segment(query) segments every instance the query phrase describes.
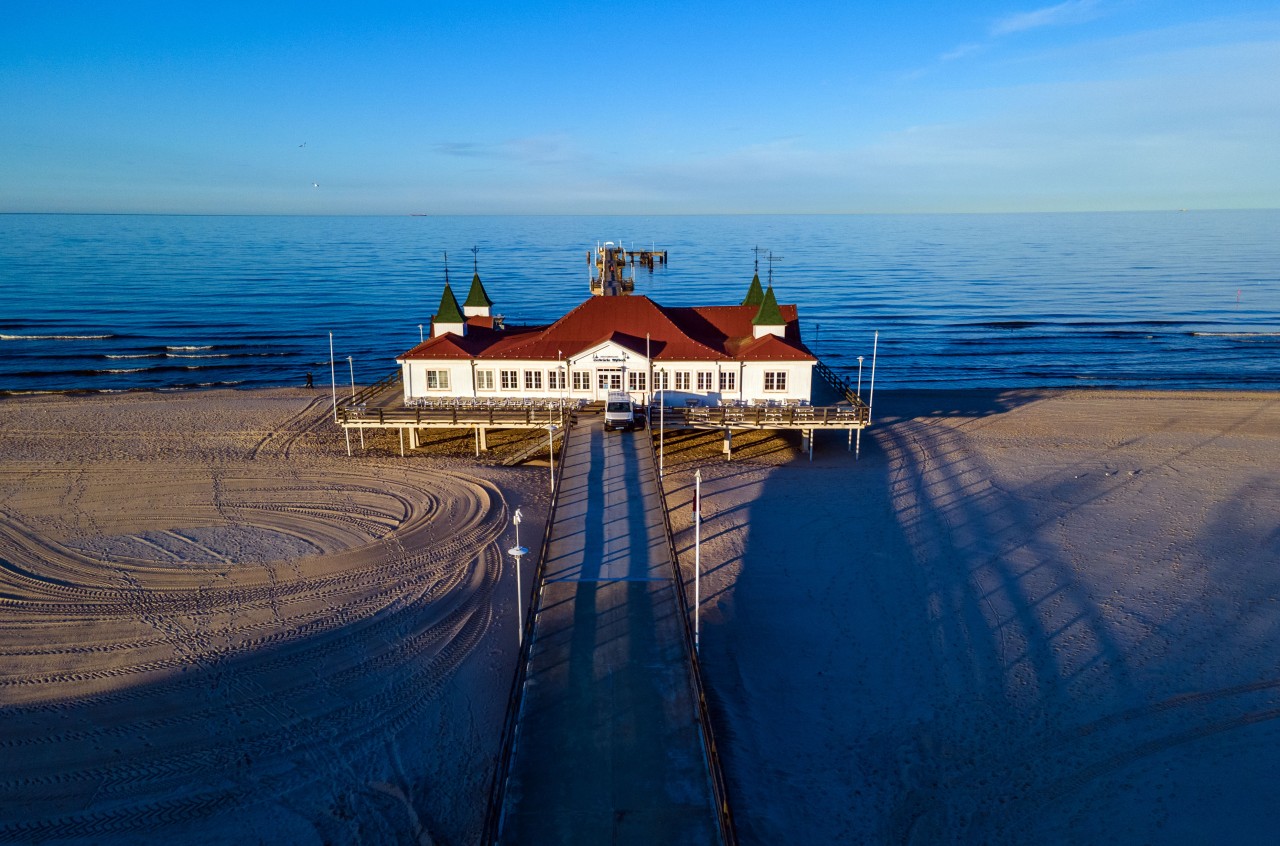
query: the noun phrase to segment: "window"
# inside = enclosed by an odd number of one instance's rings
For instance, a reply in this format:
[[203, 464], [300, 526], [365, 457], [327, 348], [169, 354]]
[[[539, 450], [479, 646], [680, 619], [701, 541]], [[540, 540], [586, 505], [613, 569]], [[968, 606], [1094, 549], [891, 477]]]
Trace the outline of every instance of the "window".
[[764, 374], [764, 391], [787, 391], [787, 371], [766, 371]]
[[583, 391], [590, 390], [590, 371], [574, 371], [572, 380], [573, 384], [573, 390], [578, 391]]
[[428, 370], [425, 372], [426, 380], [426, 387], [430, 390], [448, 390], [450, 386], [448, 370]]
[[697, 373], [697, 389], [701, 391], [709, 391], [713, 390], [713, 379], [714, 373], [710, 371], [701, 371]]
[[526, 390], [542, 390], [542, 371], [538, 370], [526, 370], [524, 373], [524, 385]]
[[611, 390], [616, 391], [622, 389], [622, 375], [620, 371], [613, 371], [603, 370], [598, 372], [598, 388], [602, 390]]
[[500, 382], [502, 390], [518, 390], [519, 386], [518, 377], [518, 371], [514, 370], [502, 370], [500, 373]]
[[668, 390], [670, 387], [669, 373], [665, 371], [657, 371], [654, 375], [654, 390]]
[[547, 370], [547, 381], [549, 390], [564, 390], [566, 383], [566, 378], [564, 370]]
[[719, 387], [720, 391], [736, 391], [736, 373], [729, 371], [722, 371], [719, 375]]
[[490, 370], [476, 370], [476, 390], [494, 390], [494, 371]]
[[674, 374], [675, 378], [675, 390], [689, 390], [691, 382], [691, 373], [687, 371], [679, 371]]
[[628, 374], [628, 389], [632, 391], [646, 391], [646, 373], [643, 371], [630, 371]]

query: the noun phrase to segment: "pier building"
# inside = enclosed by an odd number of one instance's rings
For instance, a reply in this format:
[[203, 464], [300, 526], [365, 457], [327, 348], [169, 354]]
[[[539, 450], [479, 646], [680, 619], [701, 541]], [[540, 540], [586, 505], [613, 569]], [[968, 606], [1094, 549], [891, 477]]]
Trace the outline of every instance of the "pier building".
[[604, 400], [610, 392], [627, 391], [637, 404], [649, 404], [658, 393], [667, 404], [717, 406], [729, 403], [808, 403], [811, 399], [813, 370], [817, 359], [801, 341], [796, 305], [779, 305], [772, 286], [734, 306], [665, 307], [643, 295], [601, 294], [588, 298], [554, 323], [544, 326], [509, 326], [492, 315], [492, 304], [477, 273], [461, 307], [447, 283], [432, 322], [432, 336], [398, 358], [406, 404], [443, 398]]
[[[347, 431], [396, 428], [416, 447], [419, 430], [427, 428], [474, 428], [477, 454], [487, 449], [487, 431], [508, 428], [564, 430], [579, 408], [626, 391], [638, 408], [647, 410], [649, 425], [662, 428], [722, 430], [728, 456], [735, 429], [798, 430], [810, 452], [815, 430], [847, 430], [850, 444], [870, 422], [870, 406], [807, 348], [801, 337], [797, 305], [779, 303], [772, 283], [762, 286], [757, 272], [740, 304], [681, 307], [664, 306], [635, 292], [634, 267], [667, 263], [666, 251], [628, 251], [607, 242], [596, 248], [588, 298], [550, 325], [512, 325], [498, 313], [476, 269], [465, 299], [460, 304], [447, 277], [428, 337], [396, 358], [397, 370], [390, 377], [336, 405], [335, 418]], [[827, 381], [842, 400], [820, 408], [812, 403], [815, 374]], [[624, 275], [629, 261], [633, 276]]]

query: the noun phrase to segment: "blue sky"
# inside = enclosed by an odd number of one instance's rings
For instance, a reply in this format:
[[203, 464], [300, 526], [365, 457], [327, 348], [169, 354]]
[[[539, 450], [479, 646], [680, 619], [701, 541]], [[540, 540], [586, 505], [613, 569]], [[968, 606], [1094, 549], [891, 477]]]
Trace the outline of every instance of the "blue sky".
[[0, 39], [0, 211], [345, 214], [573, 213], [592, 214], [952, 212], [1280, 207], [1280, 5], [1269, 2], [1156, 2], [1152, 0], [1066, 0], [1060, 3], [631, 3], [615, 5], [556, 2], [267, 3], [62, 3], [8, 4]]

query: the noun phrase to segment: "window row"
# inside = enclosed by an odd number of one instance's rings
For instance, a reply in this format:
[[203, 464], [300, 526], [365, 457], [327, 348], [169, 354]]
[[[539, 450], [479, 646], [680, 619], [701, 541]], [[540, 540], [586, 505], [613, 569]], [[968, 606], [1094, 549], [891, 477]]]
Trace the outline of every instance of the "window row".
[[[719, 372], [717, 381], [715, 371], [659, 371], [654, 373], [654, 390], [690, 390], [711, 391], [718, 380], [718, 390], [732, 392], [737, 391], [737, 373], [732, 371]], [[544, 390], [559, 391], [567, 388], [567, 375], [563, 369], [553, 370], [497, 370], [497, 384], [505, 391], [539, 391]], [[601, 390], [623, 390], [623, 374], [619, 371], [597, 371], [597, 387]], [[448, 370], [427, 370], [425, 374], [427, 390], [450, 390], [450, 374]], [[764, 371], [764, 390], [772, 392], [787, 391], [787, 371]], [[627, 391], [647, 391], [647, 374], [643, 371], [631, 371], [626, 374]], [[476, 390], [486, 391], [495, 389], [495, 370], [476, 370], [475, 375]], [[591, 390], [591, 371], [573, 371], [572, 376], [573, 391]]]
[[660, 371], [654, 373], [654, 390], [690, 390], [707, 391], [718, 390], [724, 392], [733, 392], [737, 390], [737, 373], [733, 371], [725, 371], [717, 373], [713, 371], [676, 371], [672, 372]]

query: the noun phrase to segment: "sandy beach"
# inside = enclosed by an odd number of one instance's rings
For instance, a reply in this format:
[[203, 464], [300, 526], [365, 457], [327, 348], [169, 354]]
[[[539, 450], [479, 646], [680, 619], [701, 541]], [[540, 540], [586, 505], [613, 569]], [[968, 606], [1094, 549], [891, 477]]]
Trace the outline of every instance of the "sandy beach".
[[[857, 462], [839, 435], [820, 436], [812, 464], [788, 439], [742, 435], [728, 464], [714, 435], [671, 435], [664, 444], [669, 502], [686, 573], [692, 572], [692, 470], [704, 471], [702, 666], [742, 843], [1270, 843], [1280, 796], [1280, 576], [1279, 394], [1021, 392], [881, 393]], [[515, 659], [509, 514], [522, 506], [533, 548], [547, 507], [546, 468], [505, 469], [471, 459], [469, 437], [444, 436], [404, 460], [390, 435], [349, 459], [322, 392], [277, 389], [0, 399], [0, 726], [0, 841], [55, 843], [474, 843], [479, 833]]]
[[704, 475], [702, 662], [742, 843], [1271, 843], [1280, 805], [1280, 591], [1280, 394], [1089, 392], [881, 393], [857, 464], [837, 437], [820, 438], [812, 465], [792, 445], [760, 443], [729, 464], [716, 457], [718, 437], [674, 438], [667, 443], [668, 494], [685, 572], [692, 573], [691, 471], [701, 465]]
[[351, 459], [329, 417], [328, 393], [283, 389], [0, 399], [0, 738], [0, 841], [90, 843], [467, 843], [478, 838], [515, 660], [514, 587], [508, 556], [511, 512], [520, 505], [532, 530], [522, 541], [536, 550], [548, 500], [545, 470], [500, 468], [465, 460], [466, 439], [441, 440], [432, 454], [400, 459], [397, 444], [385, 437]]

